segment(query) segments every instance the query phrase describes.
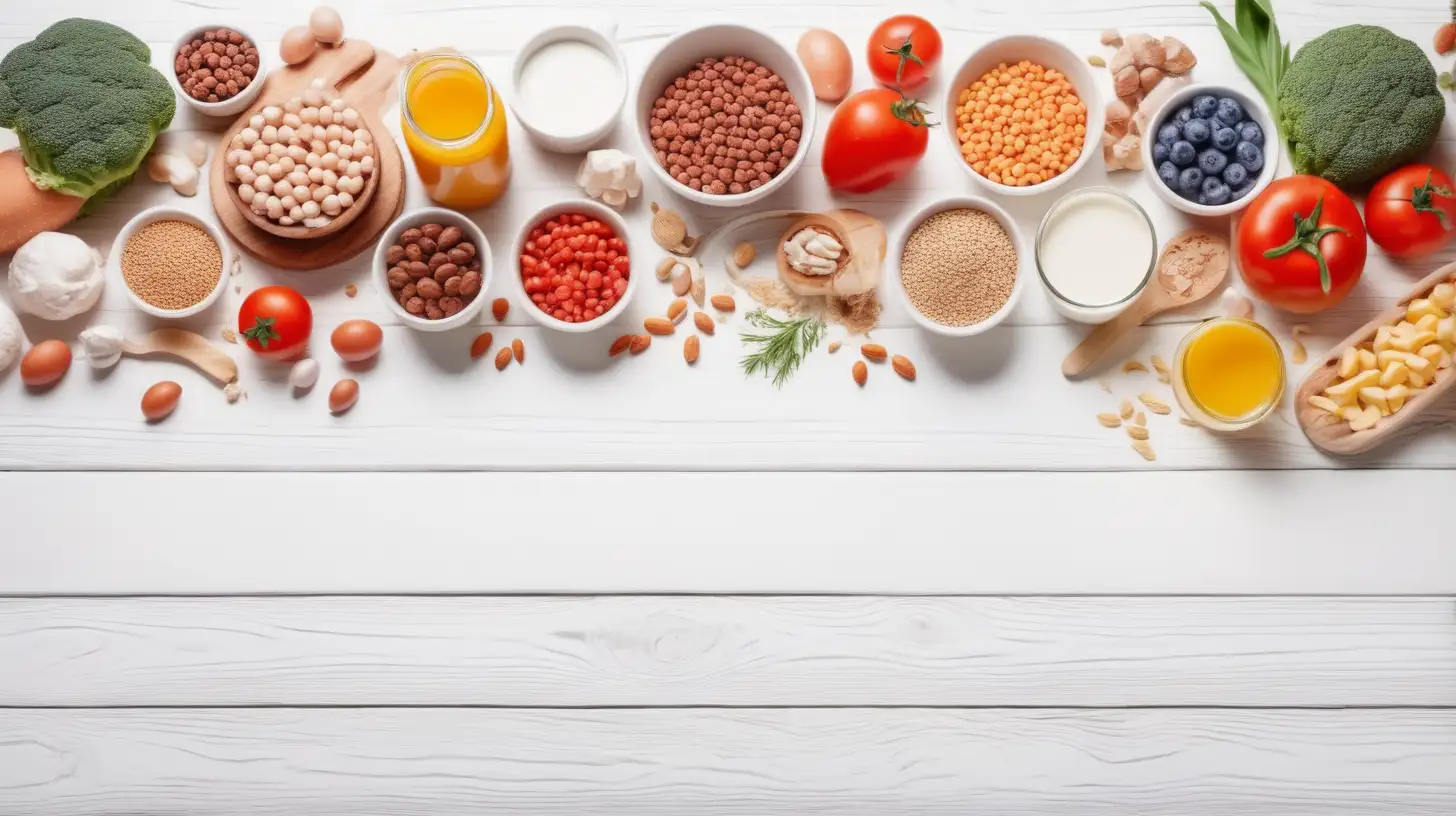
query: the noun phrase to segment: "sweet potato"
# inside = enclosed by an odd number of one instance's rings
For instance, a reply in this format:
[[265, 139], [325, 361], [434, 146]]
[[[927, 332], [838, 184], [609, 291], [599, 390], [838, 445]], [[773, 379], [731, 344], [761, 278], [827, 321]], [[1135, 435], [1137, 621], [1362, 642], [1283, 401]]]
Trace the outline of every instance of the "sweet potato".
[[39, 190], [26, 174], [24, 160], [19, 150], [0, 152], [0, 254], [11, 253], [40, 232], [58, 230], [76, 218], [85, 201], [81, 197]]

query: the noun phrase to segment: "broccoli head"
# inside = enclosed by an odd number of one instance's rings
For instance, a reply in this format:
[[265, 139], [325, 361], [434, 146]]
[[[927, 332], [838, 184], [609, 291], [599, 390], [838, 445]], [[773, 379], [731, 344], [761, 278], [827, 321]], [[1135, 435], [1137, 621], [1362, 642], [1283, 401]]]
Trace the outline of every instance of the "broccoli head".
[[1290, 145], [1296, 172], [1321, 176], [1341, 187], [1361, 184], [1417, 157], [1434, 143], [1446, 111], [1433, 67], [1421, 47], [1378, 26], [1351, 25], [1331, 30], [1300, 48], [1279, 86], [1280, 127]]
[[28, 174], [36, 186], [88, 199], [87, 210], [131, 179], [143, 162], [158, 133], [168, 127], [175, 112], [175, 96], [166, 79], [150, 65], [150, 50], [142, 41], [116, 25], [74, 17], [53, 24], [33, 40], [10, 51], [0, 62], [0, 126], [11, 128], [18, 134]]

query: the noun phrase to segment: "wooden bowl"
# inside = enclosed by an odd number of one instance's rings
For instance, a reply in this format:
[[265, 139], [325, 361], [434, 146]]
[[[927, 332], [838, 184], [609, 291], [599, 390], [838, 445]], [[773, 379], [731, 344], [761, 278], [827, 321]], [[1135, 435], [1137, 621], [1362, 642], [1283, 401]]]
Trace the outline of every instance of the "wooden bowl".
[[[296, 240], [309, 240], [329, 236], [346, 228], [365, 212], [379, 185], [379, 180], [385, 169], [385, 151], [375, 149], [374, 153], [375, 161], [374, 171], [367, 177], [364, 189], [355, 198], [355, 204], [321, 227], [311, 228], [298, 225], [282, 226], [263, 215], [255, 214], [250, 204], [244, 203], [237, 194], [238, 183], [228, 183], [229, 191], [228, 197], [241, 215], [252, 225], [275, 236]], [[245, 118], [262, 111], [262, 105], [243, 114]]]

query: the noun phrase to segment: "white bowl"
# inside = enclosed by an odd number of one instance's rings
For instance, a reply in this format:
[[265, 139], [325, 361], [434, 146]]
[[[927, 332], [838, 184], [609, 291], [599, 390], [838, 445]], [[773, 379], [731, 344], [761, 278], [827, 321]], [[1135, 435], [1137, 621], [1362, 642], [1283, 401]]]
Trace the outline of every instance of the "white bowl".
[[[531, 138], [543, 148], [551, 152], [566, 153], [583, 152], [609, 135], [616, 126], [626, 99], [629, 76], [625, 58], [611, 33], [603, 33], [587, 26], [568, 24], [548, 28], [535, 35], [517, 52], [512, 71], [511, 107], [516, 117]], [[614, 64], [618, 75], [619, 91], [610, 115], [597, 122], [582, 122], [576, 130], [566, 133], [552, 132], [530, 118], [528, 109], [520, 104], [520, 82], [523, 69], [531, 57], [542, 47], [564, 41], [580, 41], [605, 54]]]
[[[165, 71], [176, 91], [183, 101], [199, 113], [215, 117], [236, 117], [250, 107], [261, 91], [267, 75], [269, 61], [262, 41], [243, 29], [231, 24], [225, 25], [212, 25], [196, 27], [183, 34], [173, 45], [168, 55], [168, 64]], [[257, 47], [259, 54], [259, 62], [255, 76], [241, 93], [225, 101], [214, 103], [201, 102], [191, 97], [182, 87], [172, 66], [181, 47], [205, 32], [219, 28], [226, 28], [237, 32]]]
[[[956, 162], [983, 192], [995, 195], [1024, 196], [1040, 195], [1058, 189], [1090, 163], [1094, 154], [1100, 154], [1100, 137], [1103, 130], [1105, 113], [1095, 78], [1083, 58], [1057, 42], [1037, 36], [1017, 35], [993, 40], [971, 54], [948, 84], [942, 108], [946, 123], [942, 130]], [[1086, 134], [1081, 154], [1066, 171], [1051, 179], [1032, 186], [1016, 187], [989, 181], [978, 173], [963, 159], [955, 122], [959, 94], [987, 72], [1003, 63], [1013, 64], [1022, 60], [1029, 60], [1065, 75], [1086, 107]]]
[[[206, 220], [190, 212], [172, 207], [160, 206], [147, 209], [137, 214], [120, 229], [109, 254], [108, 264], [135, 306], [147, 314], [160, 318], [177, 319], [193, 316], [207, 309], [218, 300], [226, 286], [232, 255], [221, 230]], [[170, 220], [183, 221], [197, 226], [205, 231], [218, 246], [221, 257], [217, 283], [209, 294], [201, 301], [193, 306], [178, 310], [166, 310], [147, 303], [128, 286], [122, 273], [121, 261], [126, 244], [132, 236], [151, 223]]]
[[[644, 258], [634, 253], [626, 222], [615, 210], [596, 201], [588, 199], [574, 199], [553, 204], [539, 210], [528, 218], [519, 229], [512, 246], [512, 266], [507, 272], [519, 306], [543, 327], [570, 333], [583, 333], [593, 331], [610, 323], [624, 312], [638, 287], [641, 275], [649, 268]], [[534, 227], [544, 221], [566, 213], [579, 213], [606, 222], [626, 245], [628, 256], [632, 263], [627, 289], [612, 309], [595, 319], [584, 323], [568, 323], [545, 313], [530, 298], [525, 290], [518, 265], [528, 235]]]
[[[646, 159], [645, 164], [666, 188], [691, 201], [711, 206], [730, 207], [745, 205], [767, 197], [786, 183], [805, 162], [815, 130], [816, 102], [807, 73], [796, 56], [766, 32], [740, 25], [711, 25], [685, 31], [672, 38], [650, 61], [639, 82], [633, 107], [634, 125]], [[762, 64], [780, 75], [793, 96], [802, 116], [801, 135], [796, 153], [784, 170], [758, 189], [739, 194], [712, 195], [694, 190], [672, 178], [658, 162], [648, 128], [653, 103], [672, 81], [686, 73], [705, 57], [740, 56]]]
[[[408, 327], [427, 332], [447, 331], [470, 323], [480, 312], [487, 300], [486, 293], [491, 279], [493, 262], [489, 244], [482, 230], [472, 221], [463, 215], [452, 210], [430, 207], [410, 211], [403, 214], [388, 227], [379, 238], [373, 258], [371, 274], [378, 294], [386, 303], [388, 309]], [[463, 230], [466, 239], [476, 247], [476, 257], [481, 260], [481, 291], [455, 315], [436, 320], [432, 320], [411, 314], [394, 297], [388, 281], [389, 264], [385, 261], [388, 250], [406, 230], [435, 222], [447, 226], [457, 226]]]
[[[998, 206], [986, 199], [970, 196], [956, 196], [935, 201], [912, 214], [887, 258], [889, 269], [893, 270], [894, 284], [912, 318], [924, 328], [935, 333], [952, 337], [968, 337], [980, 334], [1000, 324], [1015, 307], [1024, 288], [1027, 275], [1032, 273], [1027, 262], [1026, 245], [1014, 219]], [[1015, 249], [1017, 258], [1017, 271], [1011, 295], [998, 311], [983, 321], [965, 326], [950, 326], [939, 323], [922, 314], [911, 301], [904, 288], [900, 270], [905, 245], [915, 230], [928, 218], [941, 212], [958, 209], [978, 209], [994, 217], [1006, 231]]]
[[[1242, 210], [1268, 186], [1276, 176], [1282, 151], [1277, 130], [1266, 108], [1254, 97], [1234, 89], [1212, 84], [1190, 84], [1172, 93], [1148, 119], [1149, 127], [1142, 140], [1141, 148], [1144, 172], [1148, 177], [1148, 182], [1158, 196], [1177, 209], [1190, 214], [1209, 217], [1228, 215]], [[1246, 112], [1263, 130], [1265, 138], [1261, 149], [1264, 153], [1265, 161], [1252, 190], [1241, 199], [1217, 206], [1203, 205], [1185, 199], [1166, 186], [1157, 175], [1157, 166], [1152, 157], [1152, 148], [1155, 143], [1158, 128], [1183, 105], [1191, 103], [1193, 98], [1204, 94], [1234, 98], [1243, 106]]]

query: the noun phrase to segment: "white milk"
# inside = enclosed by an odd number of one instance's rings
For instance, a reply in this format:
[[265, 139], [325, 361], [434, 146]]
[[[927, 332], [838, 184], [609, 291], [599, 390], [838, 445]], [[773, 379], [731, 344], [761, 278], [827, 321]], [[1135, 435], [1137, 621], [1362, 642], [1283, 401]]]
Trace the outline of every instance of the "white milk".
[[569, 136], [592, 130], [606, 120], [614, 117], [623, 92], [622, 80], [616, 65], [610, 56], [592, 45], [578, 40], [562, 40], [542, 46], [527, 59], [520, 72], [515, 101], [518, 110], [537, 129], [554, 135]]
[[1102, 322], [1114, 316], [1127, 304], [1122, 302], [1138, 291], [1146, 282], [1155, 247], [1153, 231], [1142, 211], [1131, 201], [1113, 192], [1093, 189], [1071, 194], [1053, 207], [1039, 233], [1038, 246], [1038, 266], [1052, 292], [1054, 305], [1066, 316], [1082, 322]]

